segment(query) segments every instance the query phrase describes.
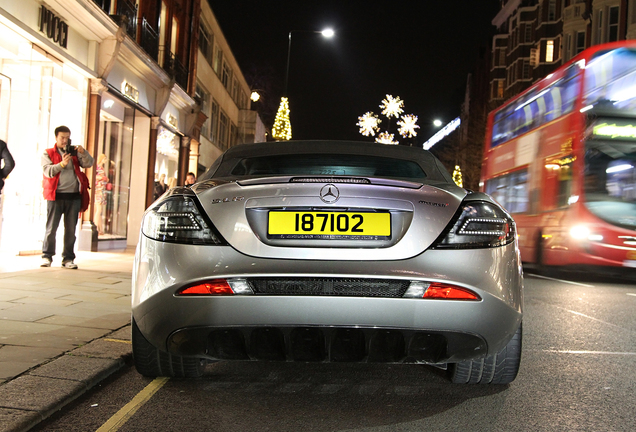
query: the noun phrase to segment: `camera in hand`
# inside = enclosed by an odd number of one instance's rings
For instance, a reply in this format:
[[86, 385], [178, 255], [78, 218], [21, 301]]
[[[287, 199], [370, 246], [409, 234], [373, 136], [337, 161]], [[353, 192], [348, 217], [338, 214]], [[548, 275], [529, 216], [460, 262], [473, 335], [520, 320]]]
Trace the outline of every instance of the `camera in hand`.
[[72, 156], [77, 156], [78, 153], [77, 146], [72, 146], [71, 143], [71, 139], [69, 139], [64, 151]]

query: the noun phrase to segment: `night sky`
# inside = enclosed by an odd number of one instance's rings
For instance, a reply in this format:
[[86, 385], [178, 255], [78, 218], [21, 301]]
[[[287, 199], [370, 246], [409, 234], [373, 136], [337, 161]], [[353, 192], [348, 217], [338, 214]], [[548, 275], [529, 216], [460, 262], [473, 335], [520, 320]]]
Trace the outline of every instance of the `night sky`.
[[[338, 139], [373, 140], [361, 135], [356, 124], [360, 115], [370, 110], [381, 116], [383, 131], [388, 121], [379, 107], [386, 94], [400, 97], [404, 102], [404, 114], [414, 114], [419, 117], [417, 143], [422, 143], [436, 131], [431, 122], [437, 117], [446, 123], [459, 115], [467, 74], [473, 70], [481, 48], [489, 48], [495, 29], [491, 22], [499, 10], [499, 0], [447, 0], [367, 1], [349, 0], [327, 1], [299, 0], [293, 1], [209, 0], [210, 5], [249, 84], [264, 91], [262, 101], [252, 104], [253, 109], [258, 109], [270, 129], [283, 92], [288, 45], [288, 33], [293, 30], [288, 88], [293, 139]], [[333, 28], [336, 34], [331, 40], [313, 32], [327, 27]], [[391, 132], [397, 134], [393, 118]]]

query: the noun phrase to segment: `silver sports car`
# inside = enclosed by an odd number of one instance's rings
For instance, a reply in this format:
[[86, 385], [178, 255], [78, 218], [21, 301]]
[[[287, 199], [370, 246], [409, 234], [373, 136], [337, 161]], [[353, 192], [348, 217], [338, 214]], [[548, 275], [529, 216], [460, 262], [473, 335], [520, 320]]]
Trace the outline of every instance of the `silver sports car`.
[[509, 384], [516, 376], [521, 358], [523, 279], [513, 219], [487, 195], [456, 187], [447, 171], [431, 153], [417, 148], [369, 143], [326, 141], [293, 141], [238, 145], [227, 150], [192, 188], [176, 188], [165, 193], [145, 213], [134, 264], [132, 312], [133, 352], [136, 369], [145, 376], [199, 376], [207, 361], [248, 360], [318, 362], [376, 362], [428, 364], [447, 369], [451, 382]]

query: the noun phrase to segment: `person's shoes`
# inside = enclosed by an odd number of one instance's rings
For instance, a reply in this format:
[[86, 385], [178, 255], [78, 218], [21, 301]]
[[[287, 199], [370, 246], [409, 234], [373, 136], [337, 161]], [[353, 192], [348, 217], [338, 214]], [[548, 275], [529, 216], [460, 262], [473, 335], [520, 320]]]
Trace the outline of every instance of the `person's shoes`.
[[62, 267], [69, 269], [76, 269], [79, 267], [72, 261], [67, 261], [62, 263]]
[[47, 257], [43, 257], [42, 260], [40, 267], [50, 267], [52, 262], [52, 259]]

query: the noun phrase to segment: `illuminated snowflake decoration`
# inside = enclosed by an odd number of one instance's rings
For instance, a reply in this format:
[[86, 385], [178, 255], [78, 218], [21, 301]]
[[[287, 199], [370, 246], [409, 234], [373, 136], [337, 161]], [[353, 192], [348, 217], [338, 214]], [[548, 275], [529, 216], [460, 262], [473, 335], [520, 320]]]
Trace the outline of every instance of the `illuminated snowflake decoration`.
[[404, 106], [404, 102], [398, 97], [395, 98], [391, 95], [386, 95], [386, 98], [382, 102], [382, 103], [379, 107], [383, 109], [382, 114], [390, 118], [394, 117], [398, 118], [403, 111], [402, 107]]
[[365, 136], [375, 136], [375, 133], [379, 131], [379, 125], [382, 121], [372, 112], [366, 112], [363, 116], [359, 116], [357, 125], [361, 134]]
[[405, 138], [411, 138], [417, 136], [415, 129], [419, 128], [418, 124], [417, 126], [418, 117], [412, 114], [402, 115], [401, 120], [397, 121], [397, 125], [400, 126], [398, 130], [401, 136]]
[[400, 143], [398, 141], [394, 141], [394, 134], [390, 134], [387, 132], [383, 132], [378, 135], [378, 136], [375, 141], [378, 143], [396, 145]]

